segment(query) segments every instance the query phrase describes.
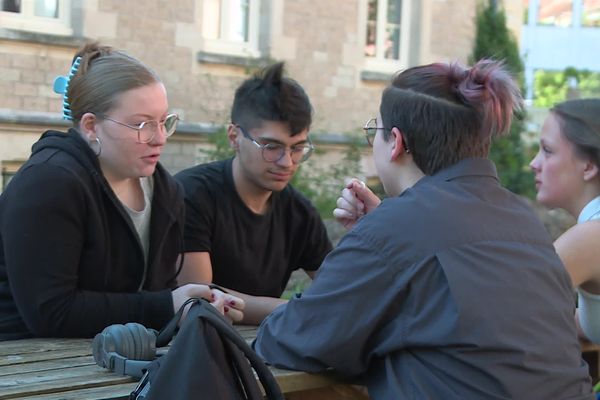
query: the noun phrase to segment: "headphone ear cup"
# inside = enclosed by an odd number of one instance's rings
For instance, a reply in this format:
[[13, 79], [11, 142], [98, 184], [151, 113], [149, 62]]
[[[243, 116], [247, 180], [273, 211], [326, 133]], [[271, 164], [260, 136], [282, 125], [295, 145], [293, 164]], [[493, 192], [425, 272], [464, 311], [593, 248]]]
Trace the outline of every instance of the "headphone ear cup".
[[128, 358], [135, 360], [152, 360], [155, 358], [156, 348], [156, 336], [155, 331], [146, 329], [143, 325], [136, 323], [129, 323], [125, 325], [127, 328], [133, 341], [132, 352]]
[[107, 327], [100, 333], [95, 336], [92, 345], [92, 351], [95, 362], [101, 367], [113, 370], [114, 366], [113, 358], [117, 355], [125, 359], [149, 361], [154, 359], [156, 354], [156, 343], [157, 331], [150, 329], [146, 329], [143, 325], [136, 323], [129, 323], [124, 325], [118, 324], [111, 325]]
[[133, 340], [130, 333], [124, 325], [116, 324], [107, 327], [100, 333], [96, 335], [93, 341], [92, 348], [93, 355], [96, 363], [102, 367], [111, 369], [111, 357], [114, 357], [115, 353], [125, 358], [129, 358], [133, 347]]

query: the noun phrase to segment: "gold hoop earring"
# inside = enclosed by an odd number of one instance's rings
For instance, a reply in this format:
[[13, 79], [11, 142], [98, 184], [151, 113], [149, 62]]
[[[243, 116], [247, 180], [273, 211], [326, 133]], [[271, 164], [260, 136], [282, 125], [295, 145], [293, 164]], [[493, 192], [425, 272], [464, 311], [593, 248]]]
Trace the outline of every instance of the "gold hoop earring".
[[[102, 145], [100, 140], [97, 136], [94, 140], [90, 140], [89, 143], [90, 146], [96, 156], [100, 156], [102, 149]], [[97, 149], [94, 148], [95, 144], [97, 147]]]

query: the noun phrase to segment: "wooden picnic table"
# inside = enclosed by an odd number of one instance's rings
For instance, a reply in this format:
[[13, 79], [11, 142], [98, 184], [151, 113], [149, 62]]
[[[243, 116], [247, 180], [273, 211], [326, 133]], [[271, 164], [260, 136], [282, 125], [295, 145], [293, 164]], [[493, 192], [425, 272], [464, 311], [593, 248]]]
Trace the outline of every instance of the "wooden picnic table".
[[[127, 399], [137, 382], [133, 378], [119, 375], [97, 366], [93, 360], [91, 348], [92, 339], [41, 339], [37, 338], [0, 342], [0, 399], [40, 399], [49, 400], [90, 399]], [[340, 381], [330, 374], [315, 374], [271, 368], [271, 369], [287, 400], [357, 400], [369, 399], [360, 389]], [[256, 335], [256, 327], [239, 326], [238, 331], [249, 343]]]
[[593, 383], [598, 383], [600, 376], [600, 345], [592, 343], [586, 340], [580, 340], [582, 355], [583, 359], [588, 363], [590, 375], [592, 378]]

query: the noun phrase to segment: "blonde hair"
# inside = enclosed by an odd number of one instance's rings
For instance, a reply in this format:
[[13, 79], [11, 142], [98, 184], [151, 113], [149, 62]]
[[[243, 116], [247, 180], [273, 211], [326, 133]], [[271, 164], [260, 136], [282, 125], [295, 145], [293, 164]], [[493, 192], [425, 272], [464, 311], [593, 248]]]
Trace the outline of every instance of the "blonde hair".
[[78, 123], [83, 115], [88, 112], [101, 115], [106, 113], [115, 106], [120, 94], [129, 90], [148, 85], [160, 81], [158, 75], [151, 69], [136, 59], [108, 46], [102, 46], [95, 42], [87, 44], [79, 50], [72, 60], [81, 57], [81, 62], [77, 71], [70, 81], [66, 95], [69, 103], [74, 124]]

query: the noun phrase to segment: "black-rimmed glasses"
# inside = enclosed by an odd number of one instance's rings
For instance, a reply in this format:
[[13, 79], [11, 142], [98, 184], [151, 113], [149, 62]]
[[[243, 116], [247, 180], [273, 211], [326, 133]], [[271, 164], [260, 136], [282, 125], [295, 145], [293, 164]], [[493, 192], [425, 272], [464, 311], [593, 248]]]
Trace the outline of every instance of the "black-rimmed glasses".
[[377, 130], [382, 130], [386, 129], [382, 127], [378, 127], [377, 122], [377, 118], [372, 118], [367, 121], [367, 122], [363, 128], [367, 142], [372, 148], [373, 144], [374, 138], [377, 132]]
[[[247, 133], [240, 125], [235, 124], [233, 125], [240, 130], [244, 137], [251, 141], [254, 145], [261, 149], [263, 159], [268, 162], [277, 162], [283, 157], [288, 149], [285, 145], [277, 143], [270, 143], [262, 144], [258, 142]], [[310, 156], [314, 150], [314, 147], [310, 141], [308, 143], [296, 145], [289, 148], [290, 156], [294, 164], [297, 164], [306, 161]]]
[[147, 143], [151, 142], [159, 131], [160, 128], [164, 128], [166, 138], [170, 136], [175, 132], [179, 118], [177, 114], [169, 114], [161, 121], [151, 120], [145, 121], [136, 126], [127, 124], [113, 119], [104, 115], [98, 115], [102, 118], [137, 131], [138, 133], [138, 143]]

